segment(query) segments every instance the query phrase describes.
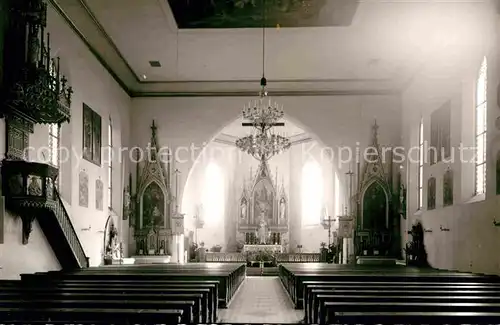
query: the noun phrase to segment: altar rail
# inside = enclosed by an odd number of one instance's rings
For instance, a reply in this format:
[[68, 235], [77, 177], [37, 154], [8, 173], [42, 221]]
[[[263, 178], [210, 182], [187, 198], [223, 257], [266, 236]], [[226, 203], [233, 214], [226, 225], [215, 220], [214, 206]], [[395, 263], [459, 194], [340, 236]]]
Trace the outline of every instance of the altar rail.
[[[277, 263], [316, 263], [320, 262], [320, 253], [279, 253], [275, 255]], [[227, 263], [246, 262], [246, 253], [235, 253], [213, 252], [207, 252], [205, 255], [205, 262], [210, 262]]]

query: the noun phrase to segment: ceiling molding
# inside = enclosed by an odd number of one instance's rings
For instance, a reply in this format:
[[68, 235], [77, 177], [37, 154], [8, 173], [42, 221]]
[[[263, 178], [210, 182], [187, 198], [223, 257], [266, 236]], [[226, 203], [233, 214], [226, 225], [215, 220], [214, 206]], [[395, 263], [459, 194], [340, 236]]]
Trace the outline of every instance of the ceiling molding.
[[92, 10], [90, 8], [86, 1], [87, 0], [79, 0], [81, 5], [92, 20], [94, 24], [99, 30], [100, 32], [109, 44], [118, 55], [120, 58], [130, 71], [130, 73], [134, 75], [136, 79], [137, 83], [141, 81], [137, 74], [132, 68], [129, 64], [128, 62], [123, 55], [104, 28], [99, 22]]
[[124, 82], [114, 71], [103, 57], [99, 51], [95, 48], [80, 29], [76, 25], [62, 7], [59, 5], [58, 0], [48, 0], [48, 2], [55, 10], [65, 21], [73, 32], [79, 37], [87, 48], [107, 71], [124, 91], [125, 91], [130, 97], [132, 93], [129, 88]]
[[114, 45], [110, 43], [110, 39], [103, 34], [103, 29], [96, 25], [94, 19], [90, 13], [85, 9], [86, 5], [80, 0], [48, 0], [48, 2], [65, 21], [68, 25], [83, 42], [88, 49], [129, 96], [131, 95], [131, 90], [136, 88], [137, 81], [137, 77], [134, 72], [129, 69], [129, 65], [123, 58]]
[[[400, 89], [395, 89], [393, 90], [348, 90], [344, 91], [340, 90], [332, 90], [316, 91], [312, 90], [298, 91], [293, 90], [287, 91], [274, 91], [270, 93], [273, 97], [310, 96], [379, 96], [396, 95], [400, 94]], [[131, 97], [135, 98], [152, 97], [247, 97], [256, 96], [257, 92], [255, 91], [230, 91], [224, 92], [218, 91], [196, 92], [197, 91], [187, 92], [132, 92]]]

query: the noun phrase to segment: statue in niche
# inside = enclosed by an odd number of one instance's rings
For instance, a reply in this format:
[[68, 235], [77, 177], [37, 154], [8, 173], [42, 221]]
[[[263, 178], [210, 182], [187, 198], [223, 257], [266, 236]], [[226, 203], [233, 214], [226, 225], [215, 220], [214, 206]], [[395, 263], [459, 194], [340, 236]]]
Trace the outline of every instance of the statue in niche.
[[143, 195], [142, 210], [142, 227], [149, 227], [164, 226], [164, 221], [163, 214], [165, 210], [165, 198], [162, 190], [156, 182], [152, 182], [146, 189]]
[[432, 177], [428, 180], [428, 184], [427, 203], [427, 209], [430, 210], [431, 210], [435, 209], [436, 205], [436, 179], [433, 177]]
[[131, 211], [131, 200], [130, 189], [128, 185], [124, 190], [123, 207], [123, 220], [127, 220]]
[[265, 218], [263, 212], [261, 212], [258, 235], [259, 235], [259, 244], [266, 244], [267, 242], [267, 236], [268, 232], [267, 227], [267, 223], [265, 220]]
[[247, 202], [245, 198], [243, 198], [241, 204], [241, 218], [244, 219], [246, 218]]
[[405, 220], [406, 218], [406, 189], [404, 185], [402, 183], [400, 186], [399, 192], [400, 190], [399, 197], [399, 213]]
[[447, 170], [444, 175], [443, 180], [443, 205], [446, 206], [453, 205], [453, 174], [452, 170]]
[[281, 198], [280, 203], [280, 217], [281, 219], [285, 219], [286, 213], [286, 203], [284, 198]]

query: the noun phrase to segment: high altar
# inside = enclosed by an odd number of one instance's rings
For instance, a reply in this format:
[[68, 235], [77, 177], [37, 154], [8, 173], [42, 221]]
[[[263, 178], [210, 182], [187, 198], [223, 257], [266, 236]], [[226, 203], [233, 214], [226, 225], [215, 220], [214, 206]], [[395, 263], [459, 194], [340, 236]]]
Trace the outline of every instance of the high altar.
[[256, 173], [250, 175], [251, 182], [245, 183], [240, 200], [237, 232], [236, 239], [244, 244], [244, 251], [261, 251], [286, 252], [289, 234], [288, 211], [288, 201], [283, 184], [278, 189], [277, 178], [277, 170], [274, 180], [270, 173], [269, 167], [266, 161], [262, 161], [260, 164]]

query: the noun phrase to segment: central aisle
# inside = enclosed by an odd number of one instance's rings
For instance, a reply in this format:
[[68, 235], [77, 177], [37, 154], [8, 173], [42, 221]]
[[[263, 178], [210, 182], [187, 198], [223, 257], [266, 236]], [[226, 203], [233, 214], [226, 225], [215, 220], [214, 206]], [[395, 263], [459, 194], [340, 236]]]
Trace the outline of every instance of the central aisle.
[[293, 305], [281, 283], [278, 277], [262, 276], [247, 276], [244, 282], [229, 305], [229, 309], [219, 309], [219, 322], [236, 323], [299, 323], [303, 318], [303, 310], [295, 310]]

